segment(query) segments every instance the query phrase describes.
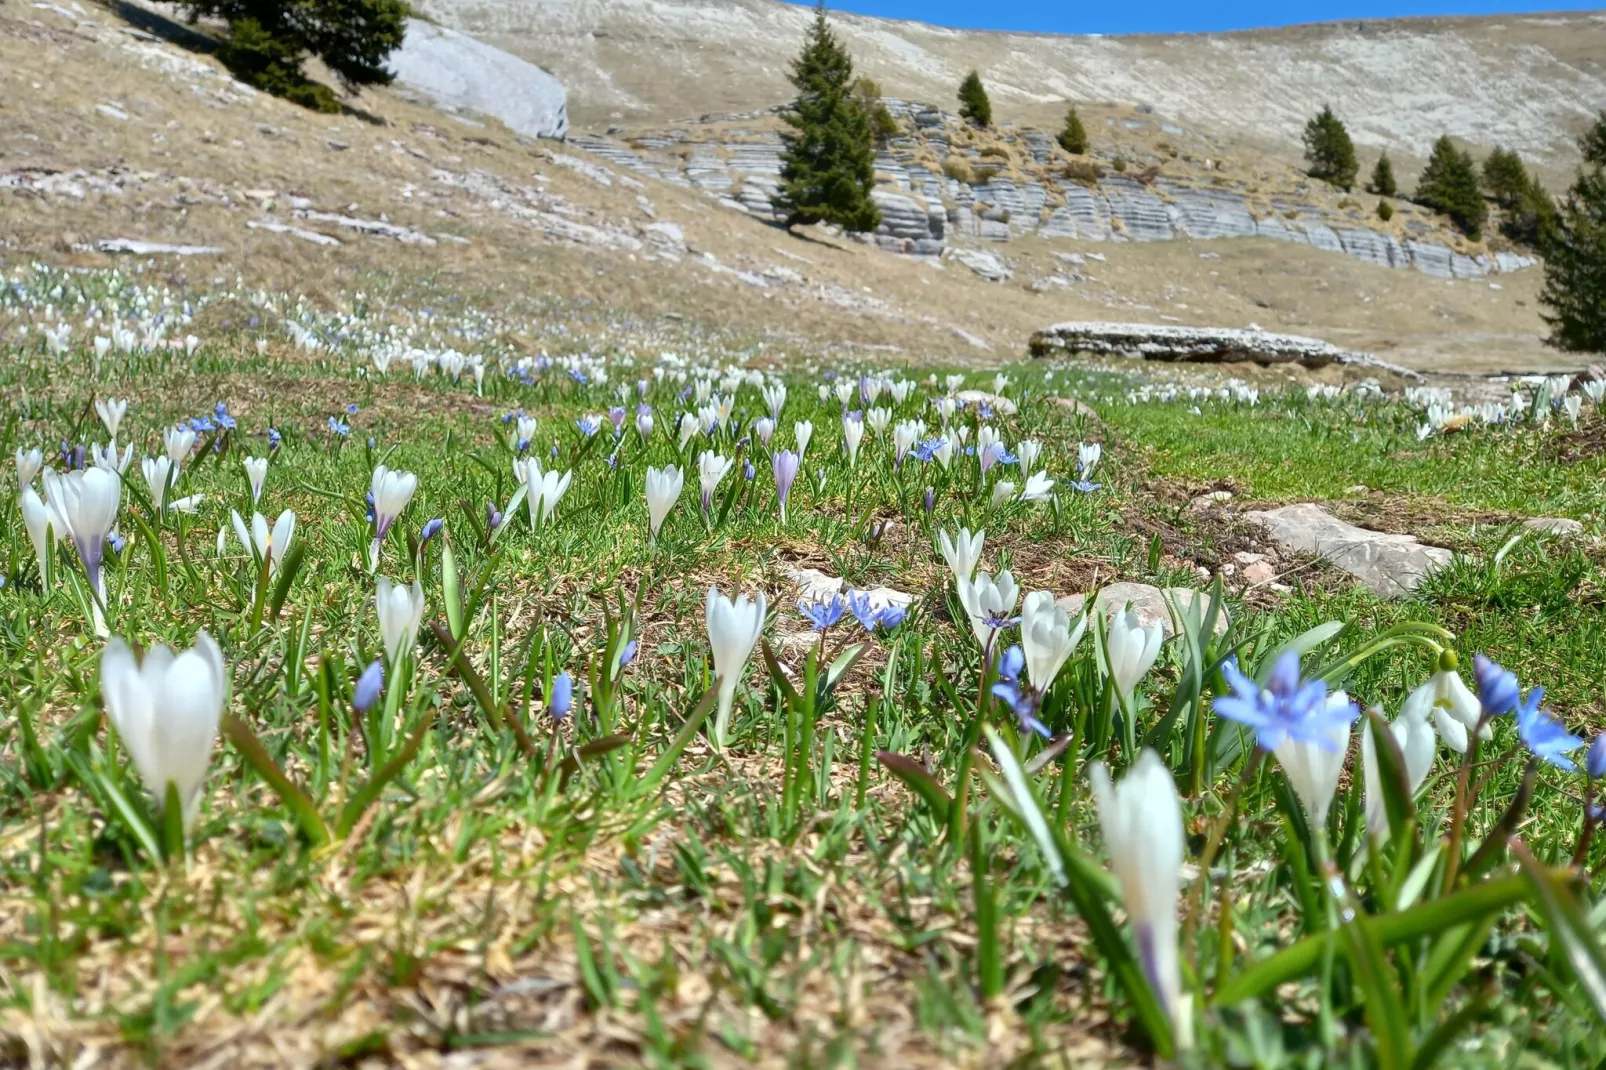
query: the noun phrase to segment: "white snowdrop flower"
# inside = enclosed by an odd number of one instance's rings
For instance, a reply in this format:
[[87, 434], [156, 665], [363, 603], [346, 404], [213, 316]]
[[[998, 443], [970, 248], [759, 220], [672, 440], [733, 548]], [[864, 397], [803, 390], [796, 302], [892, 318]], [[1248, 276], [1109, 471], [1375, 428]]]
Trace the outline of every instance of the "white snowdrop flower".
[[[1431, 691], [1419, 687], [1405, 702], [1398, 717], [1389, 725], [1404, 759], [1407, 786], [1413, 797], [1431, 768], [1436, 748], [1435, 734], [1428, 717], [1432, 696]], [[1371, 720], [1367, 717], [1362, 736], [1363, 773], [1365, 789], [1365, 810], [1368, 832], [1380, 842], [1386, 842], [1390, 833]]]

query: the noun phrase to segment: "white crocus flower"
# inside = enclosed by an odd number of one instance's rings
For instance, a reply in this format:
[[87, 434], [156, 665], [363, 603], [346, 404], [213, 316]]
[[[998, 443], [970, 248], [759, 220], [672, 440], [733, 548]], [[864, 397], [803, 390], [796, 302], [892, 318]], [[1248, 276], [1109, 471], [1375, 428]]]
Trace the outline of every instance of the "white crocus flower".
[[1150, 670], [1158, 656], [1163, 637], [1163, 627], [1158, 621], [1145, 628], [1134, 610], [1127, 608], [1111, 614], [1106, 633], [1106, 651], [1110, 672], [1121, 695], [1131, 695], [1139, 683]]
[[844, 415], [842, 423], [843, 427], [844, 446], [848, 457], [850, 469], [856, 468], [857, 457], [865, 431], [865, 426], [862, 418], [849, 415]]
[[670, 465], [662, 469], [648, 467], [646, 477], [646, 499], [649, 515], [649, 525], [652, 536], [657, 536], [664, 521], [682, 493], [684, 485], [684, 474], [678, 466]]
[[123, 475], [132, 459], [133, 443], [125, 445], [120, 454], [114, 439], [103, 449], [97, 442], [90, 446], [90, 457], [94, 466]]
[[834, 387], [835, 393], [841, 405], [846, 407], [852, 398], [857, 384], [847, 378], [838, 380]]
[[1172, 1022], [1178, 1050], [1192, 1048], [1192, 998], [1182, 993], [1178, 951], [1178, 913], [1184, 845], [1183, 816], [1171, 773], [1153, 750], [1146, 749], [1119, 783], [1113, 783], [1103, 762], [1094, 762], [1089, 770], [1102, 832], [1139, 953], [1137, 957], [1152, 988]]
[[1035, 501], [1044, 500], [1050, 497], [1055, 481], [1047, 476], [1043, 471], [1032, 472], [1028, 478], [1025, 485], [1020, 494], [1020, 501]]
[[1015, 496], [1017, 488], [1015, 483], [1008, 481], [1001, 481], [994, 485], [990, 500], [991, 506], [995, 508], [1009, 501]]
[[1021, 625], [1021, 642], [1028, 680], [1038, 692], [1047, 690], [1081, 639], [1086, 627], [1086, 615], [1079, 615], [1073, 626], [1068, 611], [1056, 603], [1054, 595], [1046, 590], [1028, 593], [1022, 604]]
[[688, 444], [696, 435], [700, 426], [698, 417], [691, 413], [683, 412], [678, 423], [678, 448], [684, 450]]
[[370, 569], [377, 568], [380, 547], [390, 528], [409, 503], [417, 488], [417, 476], [410, 471], [392, 470], [382, 464], [376, 466], [372, 475], [370, 490], [374, 515], [375, 534], [370, 549]]
[[963, 582], [970, 579], [980, 561], [985, 539], [985, 530], [979, 530], [973, 536], [968, 528], [961, 528], [956, 536], [951, 538], [947, 531], [939, 531], [939, 549], [946, 563], [957, 580]]
[[884, 435], [891, 421], [891, 410], [881, 407], [869, 408], [865, 415], [865, 420], [871, 430], [879, 436]]
[[195, 431], [187, 428], [175, 427], [167, 430], [164, 437], [165, 450], [175, 472], [179, 469], [192, 451], [197, 435]]
[[106, 540], [115, 524], [121, 500], [121, 478], [116, 474], [96, 467], [58, 477], [52, 470], [46, 469], [43, 474], [46, 499], [62, 522], [78, 553], [94, 594], [92, 610], [96, 635], [108, 635], [102, 609], [105, 601], [105, 592], [102, 565]]
[[[1288, 737], [1272, 751], [1300, 800], [1313, 831], [1324, 828], [1342, 770], [1350, 739], [1352, 724], [1346, 722], [1334, 725], [1329, 736], [1329, 746]], [[1348, 705], [1350, 700], [1344, 691], [1335, 691], [1326, 698], [1328, 710]]]
[[893, 428], [893, 443], [895, 462], [900, 463], [918, 440], [921, 430], [920, 425], [913, 421], [901, 421]]
[[111, 399], [97, 399], [94, 406], [97, 414], [105, 427], [110, 438], [115, 440], [118, 434], [121, 421], [127, 409], [127, 401], [123, 399], [109, 398]]
[[49, 556], [53, 541], [64, 539], [67, 534], [65, 526], [60, 519], [32, 487], [26, 485], [21, 489], [19, 502], [25, 526], [37, 558], [42, 584], [48, 575]]
[[376, 607], [384, 651], [394, 672], [396, 667], [413, 649], [422, 620], [424, 608], [424, 594], [421, 586], [416, 579], [410, 588], [393, 582], [389, 578], [381, 576], [377, 580]]
[[240, 514], [236, 511], [232, 512], [232, 523], [237, 536], [248, 554], [254, 553], [259, 560], [268, 562], [270, 571], [275, 570], [288, 552], [295, 532], [296, 517], [292, 510], [283, 510], [271, 528], [262, 513], [254, 513], [249, 532]]
[[1028, 439], [1019, 443], [1016, 452], [1022, 474], [1029, 477], [1036, 462], [1042, 451], [1042, 445], [1039, 441]]
[[733, 461], [708, 450], [699, 455], [699, 483], [702, 507], [705, 512], [711, 509], [714, 492], [732, 467]]
[[167, 492], [176, 476], [174, 463], [167, 457], [147, 457], [142, 459], [142, 472], [150, 490], [153, 502], [159, 511], [163, 508]]
[[259, 504], [268, 469], [268, 460], [264, 457], [246, 457], [242, 462], [248, 478], [254, 505]]
[[199, 808], [200, 794], [221, 717], [227, 686], [226, 671], [221, 650], [205, 631], [201, 631], [193, 648], [176, 653], [164, 645], [153, 646], [138, 663], [129, 647], [119, 638], [111, 638], [102, 654], [100, 684], [105, 707], [135, 767], [158, 805], [164, 807], [171, 782], [181, 804], [184, 829], [192, 828]]
[[44, 467], [42, 451], [38, 448], [26, 450], [18, 448], [15, 454], [15, 458], [19, 487], [28, 487]]
[[1089, 479], [1102, 457], [1102, 446], [1097, 443], [1079, 443], [1077, 447], [1078, 455], [1078, 475], [1083, 479]]
[[717, 587], [710, 586], [706, 606], [706, 623], [718, 685], [718, 702], [714, 734], [715, 746], [723, 747], [728, 738], [729, 723], [736, 689], [746, 663], [758, 642], [765, 619], [766, 605], [763, 593], [759, 592], [751, 600], [745, 595], [739, 595], [733, 600], [720, 594]]
[[1010, 571], [1004, 570], [995, 580], [986, 572], [977, 573], [973, 580], [956, 579], [956, 587], [959, 599], [968, 616], [979, 645], [986, 651], [993, 639], [995, 633], [1007, 625], [1012, 616], [1019, 594], [1019, 589]]
[[998, 395], [1002, 395], [1010, 380], [1007, 374], [1001, 372], [994, 375], [994, 393]]
[[[1404, 759], [1407, 786], [1413, 797], [1431, 768], [1436, 748], [1434, 730], [1428, 718], [1432, 695], [1426, 688], [1418, 688], [1404, 703], [1398, 717], [1389, 725]], [[1367, 718], [1362, 737], [1362, 750], [1366, 821], [1369, 833], [1381, 842], [1386, 842], [1390, 833], [1371, 720]]]
[[786, 400], [788, 391], [784, 383], [776, 382], [764, 386], [761, 393], [773, 420], [778, 420], [780, 412]]
[[801, 460], [806, 453], [807, 447], [812, 437], [814, 429], [812, 422], [808, 421], [797, 421], [794, 425], [793, 429], [798, 449], [798, 455]]
[[538, 526], [553, 519], [557, 506], [572, 482], [572, 471], [559, 474], [553, 470], [543, 471], [533, 457], [526, 465], [527, 488], [526, 501], [532, 526]]

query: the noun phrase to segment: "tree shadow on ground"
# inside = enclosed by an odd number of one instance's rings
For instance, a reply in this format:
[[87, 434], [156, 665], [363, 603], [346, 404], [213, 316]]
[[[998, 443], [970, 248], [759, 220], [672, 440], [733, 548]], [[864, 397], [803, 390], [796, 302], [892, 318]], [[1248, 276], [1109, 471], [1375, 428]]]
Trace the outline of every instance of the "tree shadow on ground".
[[[208, 33], [126, 0], [111, 0], [109, 9], [131, 27], [143, 33], [194, 53], [216, 57], [225, 43]], [[338, 101], [342, 114], [375, 126], [385, 126], [389, 123], [381, 116], [344, 101]]]

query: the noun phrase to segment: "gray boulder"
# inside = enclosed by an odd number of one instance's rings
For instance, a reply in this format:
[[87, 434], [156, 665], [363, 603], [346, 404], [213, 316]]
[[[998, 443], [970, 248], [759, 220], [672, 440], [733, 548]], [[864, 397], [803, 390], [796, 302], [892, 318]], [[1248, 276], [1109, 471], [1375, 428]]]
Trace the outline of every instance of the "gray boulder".
[[1380, 598], [1403, 597], [1416, 589], [1426, 577], [1451, 562], [1451, 551], [1422, 544], [1414, 536], [1371, 531], [1340, 520], [1313, 503], [1300, 503], [1271, 510], [1246, 513], [1245, 519], [1263, 529], [1281, 549], [1315, 555], [1352, 575]]
[[389, 64], [399, 82], [426, 95], [443, 107], [470, 110], [496, 117], [513, 130], [534, 137], [565, 138], [568, 131], [566, 89], [541, 67], [461, 33], [417, 19], [408, 19], [404, 44], [390, 55]]

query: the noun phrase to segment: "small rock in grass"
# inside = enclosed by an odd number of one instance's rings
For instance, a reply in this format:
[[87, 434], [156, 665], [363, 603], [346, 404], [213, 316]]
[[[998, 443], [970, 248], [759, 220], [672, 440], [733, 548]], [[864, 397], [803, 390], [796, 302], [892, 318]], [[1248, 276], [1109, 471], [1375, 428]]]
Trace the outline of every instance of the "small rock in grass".
[[1523, 527], [1532, 532], [1559, 537], [1570, 537], [1580, 535], [1584, 529], [1582, 523], [1576, 519], [1553, 517], [1537, 517], [1523, 521]]
[[[1102, 588], [1096, 598], [1096, 606], [1108, 616], [1122, 609], [1129, 604], [1143, 626], [1147, 627], [1159, 622], [1166, 637], [1174, 634], [1176, 630], [1171, 610], [1165, 596], [1170, 595], [1175, 601], [1179, 610], [1186, 610], [1195, 598], [1205, 598], [1200, 607], [1201, 613], [1208, 607], [1208, 594], [1188, 588], [1176, 587], [1162, 589], [1154, 585], [1132, 582], [1119, 582]], [[1082, 594], [1071, 594], [1057, 598], [1057, 604], [1065, 609], [1074, 617], [1083, 613], [1087, 597]], [[1228, 623], [1224, 606], [1216, 621], [1214, 629], [1218, 635], [1226, 630]]]

